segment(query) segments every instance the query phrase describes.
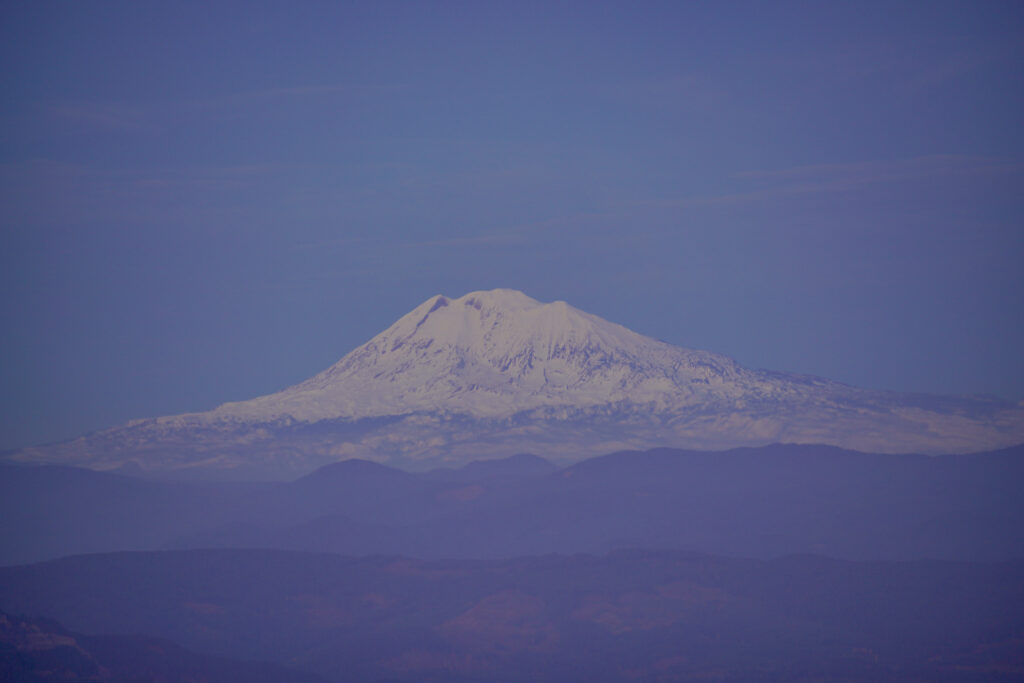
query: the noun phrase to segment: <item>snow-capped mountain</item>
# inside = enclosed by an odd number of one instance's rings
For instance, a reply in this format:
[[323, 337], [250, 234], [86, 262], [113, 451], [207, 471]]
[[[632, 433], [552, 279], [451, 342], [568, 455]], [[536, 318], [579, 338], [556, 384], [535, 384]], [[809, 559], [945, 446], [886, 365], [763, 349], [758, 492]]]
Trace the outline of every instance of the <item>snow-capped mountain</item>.
[[659, 410], [686, 405], [707, 398], [716, 385], [718, 393], [734, 391], [744, 371], [726, 357], [678, 348], [643, 336], [559, 302], [542, 304], [515, 290], [475, 292], [454, 300], [441, 296], [431, 298], [333, 366], [306, 381], [278, 393], [245, 402], [226, 404], [213, 411], [214, 415], [248, 419], [273, 419], [285, 416], [304, 422], [340, 418], [358, 418], [442, 410], [483, 418], [502, 418], [533, 409], [560, 407], [585, 408], [626, 401], [654, 406]]
[[104, 469], [132, 466], [153, 471], [201, 470], [270, 475], [299, 474], [336, 459], [363, 457], [412, 467], [529, 452], [566, 462], [618, 449], [669, 446], [713, 449], [775, 442], [822, 443], [878, 452], [969, 452], [1024, 442], [1024, 407], [993, 399], [902, 394], [865, 390], [815, 377], [746, 369], [723, 355], [671, 346], [559, 302], [543, 304], [515, 290], [473, 292], [457, 299], [434, 296], [318, 375], [280, 392], [198, 413], [142, 420], [65, 443], [19, 451], [12, 459], [77, 464]]

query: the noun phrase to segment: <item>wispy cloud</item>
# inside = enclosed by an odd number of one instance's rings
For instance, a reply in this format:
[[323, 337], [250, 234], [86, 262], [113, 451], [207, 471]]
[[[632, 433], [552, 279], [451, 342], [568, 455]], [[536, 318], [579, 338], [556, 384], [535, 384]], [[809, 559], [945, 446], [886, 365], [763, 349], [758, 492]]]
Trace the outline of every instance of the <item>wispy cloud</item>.
[[869, 186], [938, 178], [1000, 176], [1024, 172], [1024, 164], [1010, 160], [958, 155], [930, 155], [906, 159], [890, 160], [878, 160], [838, 164], [821, 164], [775, 169], [748, 171], [737, 173], [735, 178], [756, 183], [762, 186], [746, 191], [716, 195], [689, 197], [641, 202], [645, 205], [682, 208], [749, 203], [782, 197], [843, 192]]
[[448, 238], [411, 243], [406, 246], [427, 247], [504, 247], [524, 244], [528, 241], [526, 234], [514, 232], [499, 232], [495, 233], [483, 233], [469, 236]]
[[766, 62], [775, 69], [792, 74], [802, 79], [816, 75], [839, 83], [853, 85], [859, 82], [885, 80], [899, 86], [894, 95], [917, 95], [997, 63], [1014, 59], [1020, 47], [1006, 42], [980, 42], [967, 37], [947, 37], [913, 41], [877, 40], [834, 45], [831, 49], [817, 52], [813, 55], [793, 54], [770, 56]]
[[596, 238], [597, 226], [618, 220], [625, 220], [629, 214], [617, 211], [585, 212], [554, 216], [540, 220], [514, 224], [493, 230], [467, 235], [461, 235], [429, 240], [420, 240], [408, 241], [400, 245], [406, 248], [423, 248], [430, 247], [453, 248], [496, 248], [531, 245], [536, 246], [552, 241], [562, 240], [580, 233], [586, 233], [591, 238]]
[[641, 79], [593, 84], [582, 88], [585, 92], [596, 97], [625, 101], [633, 105], [644, 103], [662, 105], [669, 102], [697, 109], [705, 108], [717, 104], [723, 97], [726, 91], [720, 86], [712, 86], [708, 79], [695, 73], [688, 73], [659, 79]]
[[1004, 159], [963, 155], [928, 155], [904, 159], [867, 161], [837, 164], [817, 164], [778, 169], [747, 171], [736, 174], [738, 178], [773, 179], [801, 178], [810, 179], [842, 179], [852, 182], [882, 182], [896, 179], [920, 177], [935, 175], [954, 175], [1015, 172], [1022, 169], [1021, 163]]
[[0, 204], [5, 206], [7, 219], [16, 219], [27, 228], [33, 225], [72, 225], [90, 221], [116, 225], [126, 220], [143, 223], [170, 222], [205, 213], [222, 217], [230, 211], [249, 211], [247, 204], [279, 169], [272, 165], [252, 165], [138, 168], [134, 169], [108, 168], [44, 159], [0, 164]]
[[409, 87], [402, 84], [313, 84], [241, 91], [216, 96], [145, 102], [107, 101], [103, 102], [69, 101], [46, 107], [47, 114], [61, 122], [72, 122], [97, 128], [134, 133], [155, 134], [165, 132], [175, 120], [188, 115], [201, 113], [207, 115], [217, 111], [257, 106], [283, 101], [321, 98], [377, 96], [393, 92], [399, 92]]
[[221, 96], [188, 100], [180, 103], [184, 108], [195, 109], [203, 109], [238, 106], [292, 99], [305, 99], [335, 96], [355, 96], [378, 95], [393, 92], [401, 92], [409, 87], [403, 84], [313, 84], [307, 85], [267, 88], [231, 93]]
[[48, 107], [47, 111], [50, 116], [62, 122], [79, 124], [97, 128], [123, 132], [151, 134], [163, 132], [166, 127], [161, 123], [144, 107], [123, 103], [97, 103], [79, 102], [61, 104]]

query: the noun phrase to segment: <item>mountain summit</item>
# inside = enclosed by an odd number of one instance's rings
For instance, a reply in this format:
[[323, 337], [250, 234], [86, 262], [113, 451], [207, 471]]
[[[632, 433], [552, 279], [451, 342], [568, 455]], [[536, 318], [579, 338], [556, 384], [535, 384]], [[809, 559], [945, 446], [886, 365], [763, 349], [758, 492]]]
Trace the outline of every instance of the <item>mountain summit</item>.
[[625, 402], [649, 405], [662, 409], [709, 398], [712, 385], [725, 392], [724, 382], [742, 382], [744, 371], [725, 356], [679, 348], [641, 335], [560, 302], [543, 304], [514, 289], [472, 292], [460, 298], [432, 297], [380, 334], [316, 376], [276, 394], [219, 407], [212, 414], [249, 419], [291, 418], [300, 421], [381, 416], [440, 410], [483, 418], [499, 418], [545, 407], [583, 408]]
[[314, 377], [276, 393], [198, 413], [141, 420], [68, 442], [18, 451], [11, 460], [76, 464], [102, 469], [133, 468], [153, 472], [218, 472], [226, 476], [293, 476], [337, 460], [362, 457], [408, 467], [460, 464], [473, 459], [529, 452], [565, 462], [616, 450], [667, 446], [714, 449], [779, 442], [828, 444], [867, 451], [944, 453], [983, 450], [1024, 442], [1024, 407], [995, 399], [935, 396], [866, 390], [815, 377], [747, 369], [723, 355], [677, 347], [642, 335], [560, 302], [542, 303], [511, 289], [472, 292], [458, 299], [433, 296], [378, 335]]

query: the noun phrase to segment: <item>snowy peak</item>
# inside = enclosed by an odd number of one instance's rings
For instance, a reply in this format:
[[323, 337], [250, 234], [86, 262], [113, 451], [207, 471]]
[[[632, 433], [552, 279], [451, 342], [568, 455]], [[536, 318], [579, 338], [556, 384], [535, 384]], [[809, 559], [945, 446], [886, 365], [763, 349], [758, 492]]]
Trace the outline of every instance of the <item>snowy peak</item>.
[[625, 351], [651, 341], [622, 327], [575, 309], [563, 301], [543, 304], [515, 290], [499, 290], [472, 292], [457, 299], [436, 296], [426, 301], [365, 345], [383, 354], [399, 351], [404, 347], [451, 347], [504, 366], [513, 359], [527, 355], [539, 361], [552, 359], [572, 348], [583, 348]]
[[664, 404], [692, 398], [695, 373], [706, 385], [710, 374], [718, 382], [739, 370], [728, 358], [670, 346], [574, 308], [563, 301], [543, 304], [516, 290], [475, 291], [455, 299], [440, 295], [429, 298], [387, 329], [320, 374], [282, 392], [250, 401], [222, 406], [213, 412], [221, 416], [269, 419], [283, 417], [304, 421], [406, 414], [419, 411], [443, 411], [483, 417], [509, 416], [522, 411], [554, 406], [588, 407], [625, 401]]

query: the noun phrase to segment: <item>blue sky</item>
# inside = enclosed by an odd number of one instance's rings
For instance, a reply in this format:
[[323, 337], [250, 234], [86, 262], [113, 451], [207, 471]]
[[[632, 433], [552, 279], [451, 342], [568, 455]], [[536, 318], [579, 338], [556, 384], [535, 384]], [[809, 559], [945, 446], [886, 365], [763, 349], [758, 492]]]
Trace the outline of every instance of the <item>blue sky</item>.
[[1024, 400], [1024, 5], [1018, 2], [790, 3], [480, 3], [8, 2], [0, 12], [0, 80], [0, 448], [65, 438], [139, 417], [198, 410], [280, 389], [322, 369], [433, 294], [511, 286], [544, 301], [557, 299], [674, 344], [727, 353], [748, 366], [805, 372], [874, 388], [945, 393], [987, 393]]

